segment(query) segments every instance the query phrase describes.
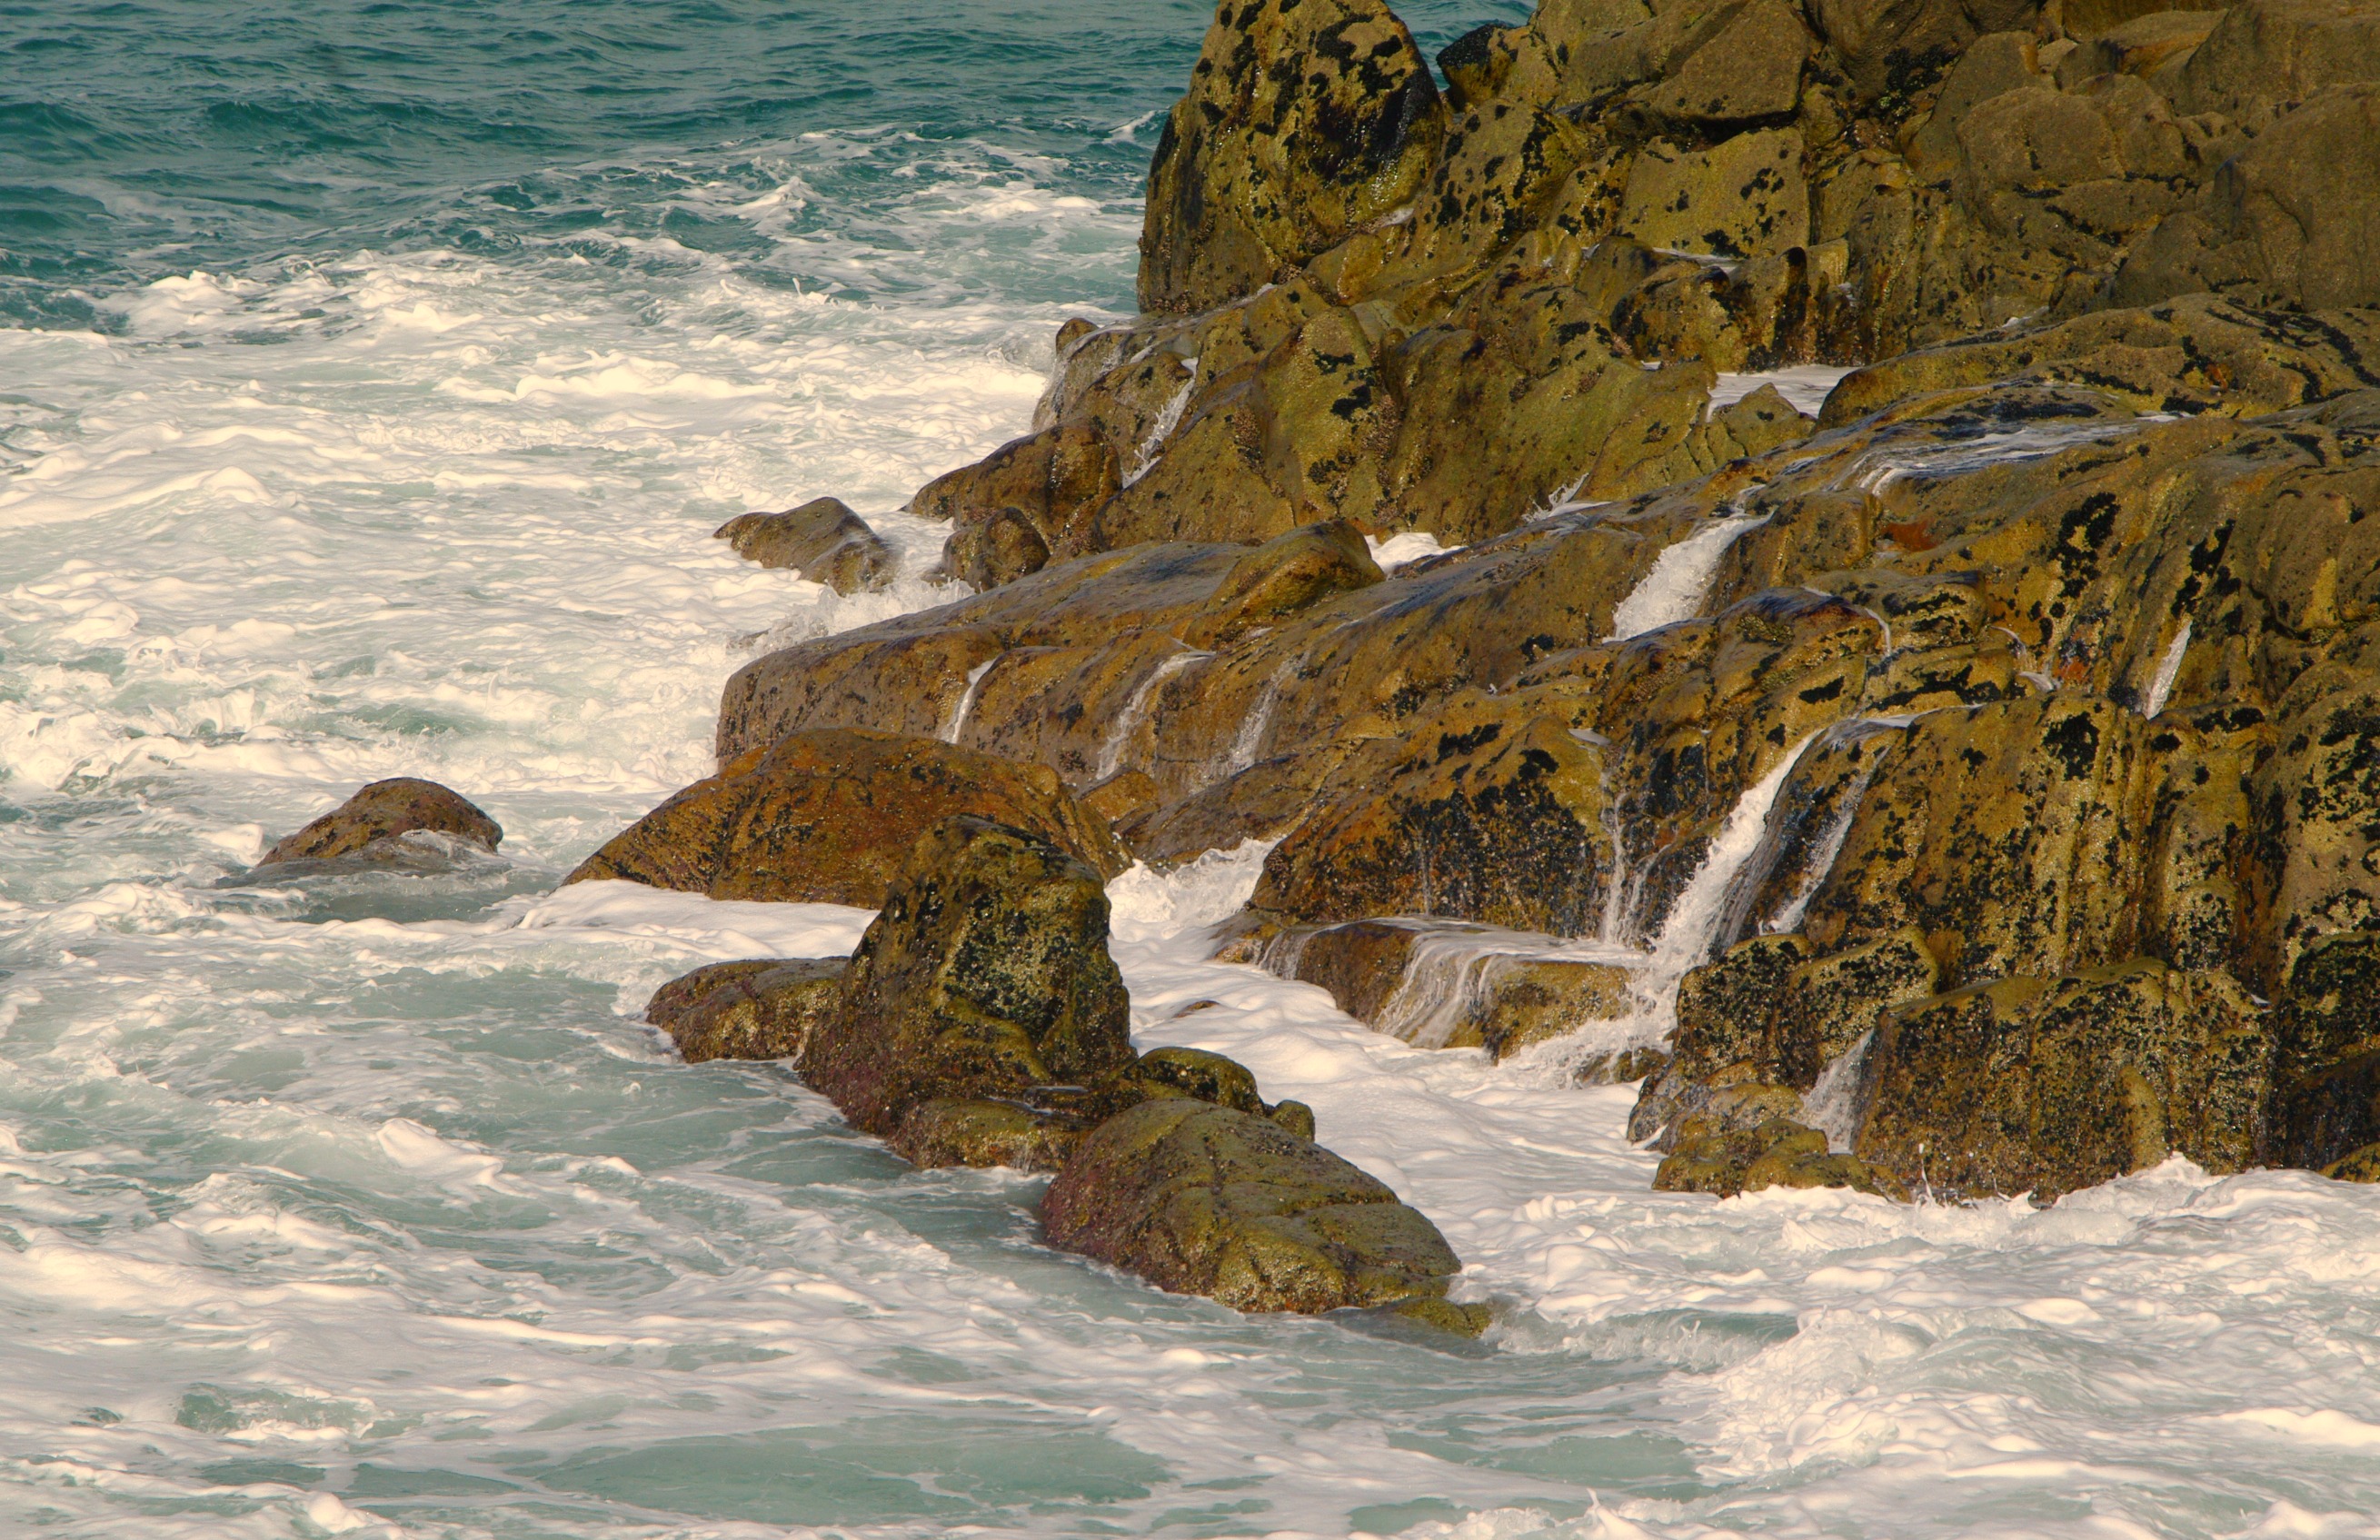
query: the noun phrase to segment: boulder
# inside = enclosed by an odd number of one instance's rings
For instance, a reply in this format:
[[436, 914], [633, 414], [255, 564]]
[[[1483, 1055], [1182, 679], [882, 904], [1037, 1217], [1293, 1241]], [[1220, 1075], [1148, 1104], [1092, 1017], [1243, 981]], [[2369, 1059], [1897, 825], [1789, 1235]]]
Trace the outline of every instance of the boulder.
[[1130, 862], [1103, 820], [1075, 803], [1050, 770], [926, 738], [839, 727], [793, 734], [728, 762], [720, 772], [684, 790], [588, 857], [565, 880], [624, 879], [724, 898], [878, 906], [922, 833], [959, 814], [998, 819], [1052, 841], [1102, 878], [1121, 872]]
[[688, 1064], [720, 1059], [783, 1060], [798, 1069], [810, 1032], [836, 1008], [845, 959], [750, 959], [710, 965], [664, 984], [647, 1005], [646, 1020], [668, 1035]]
[[[890, 1138], [904, 1155], [931, 1159], [941, 1146], [966, 1142], [945, 1126], [953, 1119], [982, 1124], [980, 1110], [949, 1103], [1019, 1103], [1038, 1086], [1089, 1086], [1133, 1063], [1127, 993], [1107, 949], [1109, 909], [1100, 874], [1047, 838], [974, 816], [940, 819], [912, 843], [844, 976], [836, 1007], [811, 1031], [801, 1073], [861, 1130]], [[907, 1123], [913, 1111], [929, 1102], [940, 1104], [915, 1128]]]
[[1203, 1294], [1245, 1312], [1314, 1312], [1441, 1299], [1462, 1264], [1428, 1219], [1398, 1201], [1390, 1189], [1344, 1160], [1269, 1121], [1212, 1104], [1172, 1097], [1147, 1102], [1103, 1123], [1079, 1145], [1041, 1201], [1041, 1221], [1051, 1244], [1137, 1274], [1168, 1291]]
[[1726, 1197], [1771, 1187], [1802, 1188], [1839, 1187], [1882, 1195], [1906, 1197], [1900, 1186], [1854, 1156], [1830, 1153], [1826, 1134], [1780, 1115], [1748, 1128], [1726, 1127], [1704, 1118], [1690, 1119], [1673, 1150], [1658, 1168], [1653, 1184], [1656, 1191], [1708, 1193]]
[[[1376, 1028], [1426, 1048], [1481, 1048], [1498, 1061], [1597, 1021], [1623, 1018], [1634, 1007], [1631, 974], [1620, 965], [1551, 954], [1562, 943], [1553, 936], [1529, 937], [1462, 923], [1405, 918], [1357, 920], [1315, 929], [1286, 930], [1267, 943], [1260, 957], [1269, 970], [1326, 988], [1341, 1010]], [[1609, 1066], [1616, 1072], [1638, 1062], [1631, 1057]]]
[[1220, 6], [1193, 71], [1190, 91], [1171, 110], [1152, 162], [1142, 239], [1141, 308], [1152, 311], [1201, 311], [1248, 292], [1395, 209], [1411, 196], [1429, 166], [1443, 128], [1444, 111], [1427, 64], [1404, 26], [1379, 0], [1251, 0]]
[[413, 778], [393, 778], [367, 784], [341, 806], [276, 843], [257, 861], [260, 867], [297, 861], [322, 861], [347, 858], [378, 863], [401, 862], [410, 852], [403, 837], [415, 832], [445, 836], [492, 853], [504, 838], [500, 826], [482, 810], [455, 792], [435, 782]]
[[2015, 976], [1888, 1011], [1870, 1055], [1868, 1109], [1854, 1147], [1860, 1158], [1911, 1187], [1943, 1196], [2031, 1194], [2045, 1198], [2156, 1165], [2176, 1152], [2219, 1174], [2256, 1164], [2271, 1087], [2273, 1043], [2270, 1017], [2228, 974], [2175, 971], [2152, 960], [2137, 960], [2055, 980]]
[[1799, 129], [1786, 128], [1741, 134], [1705, 150], [1657, 140], [1638, 154], [1629, 176], [1619, 224], [1620, 232], [1646, 246], [1733, 259], [1772, 253], [1806, 244], [1810, 235], [1810, 205], [1804, 166], [1804, 146]]
[[1443, 720], [1413, 733], [1406, 755], [1378, 780], [1348, 786], [1273, 848], [1253, 901], [1258, 906], [1315, 923], [1383, 915], [1442, 916], [1530, 931], [1573, 935], [1591, 929], [1603, 906], [1603, 874], [1610, 869], [1603, 755], [1554, 718], [1520, 716], [1473, 721]]
[[729, 521], [714, 531], [714, 538], [728, 540], [737, 554], [764, 567], [794, 569], [804, 577], [824, 584], [841, 594], [879, 590], [891, 583], [897, 564], [891, 549], [847, 504], [827, 496], [781, 513], [748, 513]]
[[2333, 87], [2291, 109], [2222, 167], [2201, 205], [2171, 213], [2143, 239], [2115, 277], [2112, 294], [2119, 302], [2135, 304], [2205, 289], [2251, 306], [2320, 310], [2380, 304], [2380, 83]]

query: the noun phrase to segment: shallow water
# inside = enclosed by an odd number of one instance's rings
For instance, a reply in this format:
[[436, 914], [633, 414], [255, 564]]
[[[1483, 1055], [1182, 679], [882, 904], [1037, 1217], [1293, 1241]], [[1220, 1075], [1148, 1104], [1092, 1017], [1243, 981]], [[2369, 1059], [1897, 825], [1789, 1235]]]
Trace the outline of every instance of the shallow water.
[[[701, 960], [847, 951], [865, 915], [552, 883], [600, 839], [704, 770], [719, 683], [759, 642], [845, 627], [943, 597], [917, 579], [856, 601], [735, 562], [708, 531], [729, 514], [835, 492], [925, 568], [940, 533], [894, 512], [917, 483], [1025, 428], [1059, 320], [1129, 307], [1140, 169], [1196, 46], [1202, 7], [1067, 1], [1005, 8], [687, 4], [186, 5], [0, 9], [0, 1531], [57, 1534], [540, 1536], [873, 1534], [2245, 1535], [2374, 1533], [2380, 1207], [2368, 1191], [2284, 1173], [2212, 1182], [2178, 1165], [2050, 1207], [1900, 1208], [1840, 1194], [1659, 1196], [1621, 1134], [1628, 1093], [1564, 1089], [1551, 1068], [1412, 1049], [1339, 1017], [1318, 990], [1199, 961], [1194, 935], [1253, 880], [1252, 852], [1115, 890], [1139, 1040], [1222, 1048], [1319, 1110], [1322, 1135], [1440, 1221], [1504, 1323], [1475, 1351], [1331, 1321], [1256, 1319], [1153, 1291], [1035, 1244], [1032, 1180], [906, 1169], [769, 1065], [677, 1065], [637, 1018], [652, 987]], [[440, 876], [233, 882], [262, 846], [369, 778], [404, 772], [455, 783], [504, 823], [504, 858]], [[1412, 7], [1434, 41], [1513, 6]]]

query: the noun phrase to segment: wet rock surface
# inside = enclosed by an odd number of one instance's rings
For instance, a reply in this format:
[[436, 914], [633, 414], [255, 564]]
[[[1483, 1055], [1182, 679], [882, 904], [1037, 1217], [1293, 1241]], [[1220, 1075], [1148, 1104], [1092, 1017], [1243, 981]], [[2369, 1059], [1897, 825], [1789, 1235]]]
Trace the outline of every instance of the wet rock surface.
[[785, 512], [743, 514], [714, 531], [714, 538], [727, 540], [738, 555], [767, 568], [790, 568], [843, 594], [880, 589], [892, 581], [897, 563], [890, 547], [850, 508], [835, 498], [820, 498]]
[[436, 782], [412, 778], [394, 778], [367, 784], [338, 807], [274, 843], [256, 863], [261, 867], [300, 862], [344, 861], [405, 865], [411, 851], [403, 837], [417, 833], [447, 837], [492, 854], [501, 843], [504, 831], [492, 818], [458, 794]]
[[996, 819], [1050, 837], [1104, 877], [1122, 870], [1127, 860], [1101, 820], [1077, 805], [1050, 771], [927, 739], [853, 729], [795, 733], [726, 763], [719, 774], [690, 786], [597, 851], [565, 880], [624, 879], [725, 898], [878, 905], [921, 833], [947, 818], [966, 814]]
[[897, 1149], [926, 1134], [904, 1134], [905, 1123], [922, 1104], [1020, 1098], [1039, 1086], [1087, 1086], [1132, 1063], [1126, 991], [1107, 950], [1108, 905], [1099, 874], [1050, 842], [1021, 830], [964, 816], [940, 822], [914, 843], [844, 976], [836, 1008], [810, 1035], [802, 1074], [857, 1127], [892, 1139]]
[[[1443, 99], [1392, 16], [1354, 0], [1223, 6], [1157, 158], [1143, 248], [1143, 316], [1113, 327], [1070, 321], [1032, 434], [922, 488], [914, 511], [952, 524], [945, 564], [973, 597], [754, 660], [727, 686], [717, 744], [737, 770], [813, 733], [887, 727], [986, 756], [985, 786], [1030, 771], [1069, 818], [1034, 825], [1105, 872], [1131, 855], [1161, 867], [1256, 840], [1270, 847], [1230, 955], [1321, 984], [1353, 1015], [1420, 1043], [1561, 1053], [1583, 1078], [1645, 1075], [1633, 1128], [1668, 1155], [1663, 1185], [1715, 1193], [1815, 1182], [1938, 1197], [2067, 1191], [2181, 1155], [2216, 1172], [2278, 1162], [2348, 1174], [2377, 1168], [2380, 815], [2380, 239], [2370, 226], [2376, 13], [2349, 0], [2262, 0], [2195, 12], [2129, 6], [1548, 4], [1448, 49]], [[1090, 1083], [1000, 1113], [967, 1097], [935, 1113], [934, 1148], [1008, 1146], [1029, 1165], [1061, 1159], [1057, 1123], [1157, 1115]], [[1441, 936], [1465, 928], [1538, 939], [1447, 971]], [[1385, 569], [1371, 546], [1411, 530], [1451, 550]]]
[[845, 959], [756, 959], [713, 964], [666, 983], [649, 1002], [645, 1019], [669, 1036], [686, 1063], [720, 1059], [780, 1060], [798, 1068], [809, 1036], [838, 1000]]
[[1149, 1101], [1104, 1123], [1078, 1147], [1043, 1197], [1040, 1215], [1050, 1243], [1134, 1272], [1170, 1291], [1205, 1294], [1241, 1310], [1313, 1312], [1440, 1298], [1461, 1264], [1436, 1228], [1380, 1182], [1305, 1138], [1245, 1112], [1178, 1097]]

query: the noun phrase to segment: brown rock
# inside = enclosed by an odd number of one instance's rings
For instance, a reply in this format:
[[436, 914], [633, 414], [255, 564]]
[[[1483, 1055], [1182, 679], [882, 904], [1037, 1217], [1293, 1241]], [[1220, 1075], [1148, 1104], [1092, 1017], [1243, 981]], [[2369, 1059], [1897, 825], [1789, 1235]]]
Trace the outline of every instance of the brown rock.
[[1674, 1150], [1658, 1167], [1652, 1185], [1658, 1191], [1709, 1193], [1727, 1197], [1772, 1186], [1797, 1188], [1840, 1187], [1896, 1197], [1905, 1196], [1897, 1183], [1853, 1156], [1829, 1154], [1827, 1135], [1779, 1115], [1747, 1128], [1720, 1127], [1701, 1119], [1691, 1120]]
[[997, 819], [1053, 841], [1104, 877], [1122, 871], [1129, 860], [1103, 822], [1073, 801], [1051, 771], [931, 740], [849, 728], [795, 733], [727, 763], [719, 774], [687, 787], [589, 856], [565, 880], [624, 879], [727, 898], [879, 905], [921, 834], [948, 818], [963, 815]]
[[417, 831], [446, 835], [492, 852], [502, 842], [503, 830], [480, 808], [445, 786], [415, 778], [394, 778], [367, 784], [345, 803], [275, 843], [257, 863], [259, 867], [294, 861], [357, 857], [366, 860], [395, 860], [402, 854], [401, 836]]
[[836, 498], [820, 498], [783, 513], [747, 513], [725, 523], [713, 535], [729, 541], [738, 555], [769, 568], [790, 568], [843, 594], [880, 589], [892, 582], [896, 562], [891, 550], [859, 516]]
[[1461, 1265], [1434, 1226], [1373, 1177], [1275, 1123], [1209, 1104], [1179, 1097], [1150, 1101], [1107, 1122], [1083, 1141], [1043, 1198], [1041, 1216], [1050, 1243], [1132, 1271], [1170, 1291], [1204, 1294], [1240, 1310], [1316, 1312], [1441, 1296]]
[[1152, 164], [1142, 247], [1141, 306], [1153, 312], [1202, 310], [1248, 292], [1404, 202], [1427, 169], [1441, 131], [1443, 111], [1427, 65], [1402, 23], [1377, 0], [1257, 0], [1219, 9], [1184, 98], [1171, 112]]
[[839, 1005], [810, 1035], [802, 1074], [863, 1131], [893, 1137], [895, 1150], [920, 1160], [932, 1151], [908, 1141], [905, 1119], [929, 1101], [1016, 1101], [1037, 1086], [1088, 1085], [1132, 1062], [1125, 988], [1107, 951], [1108, 906], [1099, 875], [1056, 845], [1029, 832], [965, 816], [940, 820], [916, 841], [844, 975]]
[[687, 1063], [721, 1059], [784, 1060], [798, 1067], [810, 1032], [835, 1008], [845, 959], [750, 960], [709, 965], [665, 984], [648, 1005], [645, 1020], [668, 1034]]

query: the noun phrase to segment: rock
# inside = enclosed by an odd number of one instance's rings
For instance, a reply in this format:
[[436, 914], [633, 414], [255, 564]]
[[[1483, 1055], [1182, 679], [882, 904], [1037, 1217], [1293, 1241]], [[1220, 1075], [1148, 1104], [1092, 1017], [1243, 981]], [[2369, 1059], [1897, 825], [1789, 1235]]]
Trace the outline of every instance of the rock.
[[402, 837], [416, 832], [447, 836], [492, 853], [504, 839], [501, 828], [479, 807], [443, 785], [415, 778], [394, 778], [367, 784], [338, 807], [276, 843], [256, 862], [259, 867], [296, 861], [320, 861], [351, 857], [378, 863], [399, 860], [407, 851]]
[[1342, 1010], [1368, 1025], [1425, 1048], [1483, 1048], [1500, 1061], [1540, 1042], [1561, 1037], [1592, 1022], [1624, 1017], [1633, 1006], [1629, 972], [1614, 965], [1574, 958], [1531, 954], [1531, 948], [1550, 952], [1562, 944], [1553, 936], [1528, 937], [1460, 923], [1405, 918], [1360, 920], [1281, 934], [1266, 947], [1261, 959], [1269, 970], [1326, 988]]
[[1980, 34], [2032, 30], [2039, 6], [2034, 0], [1986, 0], [1962, 5], [1909, 5], [1882, 0], [1819, 0], [1811, 12], [1815, 29], [1850, 80], [1858, 99], [1864, 103], [1906, 101], [1926, 89]]
[[1619, 224], [1620, 231], [1645, 246], [1733, 258], [1772, 253], [1806, 244], [1809, 237], [1809, 199], [1803, 164], [1804, 148], [1799, 130], [1788, 128], [1742, 134], [1707, 150], [1692, 150], [1658, 140], [1639, 154], [1630, 174]]
[[1445, 114], [1427, 65], [1402, 23], [1375, 0], [1253, 0], [1220, 8], [1193, 72], [1190, 91], [1170, 114], [1152, 163], [1142, 245], [1141, 307], [1151, 311], [1200, 311], [1246, 293], [1394, 209], [1416, 188], [1438, 146]]
[[724, 764], [720, 773], [681, 792], [589, 856], [565, 880], [624, 879], [724, 898], [878, 905], [923, 832], [959, 814], [1002, 820], [1055, 842], [1102, 877], [1122, 872], [1129, 860], [1103, 821], [1075, 803], [1050, 771], [929, 739], [851, 729], [795, 733]]
[[2380, 1144], [2362, 1146], [2323, 1169], [2323, 1174], [2337, 1180], [2365, 1183], [2380, 1182]]
[[2201, 207], [2176, 212], [2161, 221], [2125, 261], [2111, 292], [2119, 303], [2136, 304], [2206, 289], [2250, 306], [2316, 310], [2380, 305], [2380, 262], [2373, 255], [2380, 226], [2380, 84], [2332, 87], [2289, 111], [2222, 167]]
[[1798, 411], [1773, 384], [1767, 384], [1711, 414], [1709, 442], [1714, 458], [1751, 457], [1803, 441], [1815, 430], [1815, 424]]
[[1946, 1196], [2032, 1193], [2045, 1198], [2157, 1164], [2178, 1151], [2216, 1173], [2238, 1171], [2255, 1162], [2262, 1110], [2270, 1095], [2272, 1040], [2269, 1018], [2227, 974], [2177, 972], [2153, 961], [2139, 960], [2053, 981], [2021, 976], [1973, 987], [1888, 1012], [1872, 1054], [1870, 1106], [1855, 1146], [1858, 1156], [1911, 1186]]
[[1325, 521], [1278, 537], [1240, 558], [1215, 588], [1204, 622], [1196, 628], [1196, 645], [1212, 648], [1258, 625], [1273, 624], [1333, 594], [1356, 590], [1384, 580], [1361, 535], [1344, 521]]
[[1603, 904], [1602, 874], [1610, 868], [1602, 753], [1553, 719], [1466, 722], [1444, 721], [1415, 733], [1410, 754], [1376, 782], [1352, 786], [1300, 826], [1268, 855], [1254, 903], [1310, 921], [1330, 922], [1378, 915], [1448, 916], [1530, 931], [1576, 935], [1591, 928]]
[[842, 594], [879, 590], [891, 583], [897, 564], [890, 548], [857, 515], [836, 498], [819, 498], [789, 511], [772, 514], [754, 513], [739, 515], [714, 531], [714, 538], [729, 540], [738, 555], [769, 568], [789, 568]]
[[1175, 1097], [1149, 1101], [1105, 1122], [1083, 1141], [1042, 1199], [1041, 1217], [1050, 1243], [1135, 1273], [1168, 1291], [1203, 1294], [1243, 1311], [1310, 1313], [1441, 1297], [1461, 1264], [1434, 1225], [1354, 1166], [1272, 1122], [1210, 1104]]
[[2227, 8], [2206, 40], [2192, 52], [2174, 90], [2180, 107], [2192, 114], [2220, 114], [2259, 130], [2281, 113], [2329, 87], [2380, 81], [2380, 18], [2358, 0], [2247, 0]]
[[810, 1032], [802, 1075], [861, 1130], [891, 1138], [897, 1152], [923, 1162], [949, 1146], [1019, 1136], [1013, 1118], [988, 1131], [978, 1109], [941, 1109], [913, 1129], [906, 1120], [925, 1103], [1015, 1102], [1038, 1086], [1087, 1086], [1132, 1062], [1128, 999], [1107, 948], [1108, 905], [1099, 874], [1055, 844], [1028, 831], [966, 816], [938, 820], [915, 842], [850, 964], [836, 1008]]
[[2250, 415], [2276, 411], [2380, 383], [2380, 324], [2369, 314], [2344, 312], [2301, 316], [2248, 310], [2204, 295], [2142, 307], [2104, 311], [2014, 336], [1976, 339], [1913, 352], [1856, 370], [1839, 383], [1826, 403], [1820, 424], [1830, 428], [1929, 393], [2015, 380], [2088, 385], [2143, 410]]
[[1838, 1187], [1883, 1195], [1906, 1198], [1899, 1184], [1853, 1156], [1829, 1154], [1826, 1134], [1780, 1115], [1749, 1128], [1721, 1128], [1703, 1119], [1690, 1119], [1675, 1148], [1659, 1165], [1653, 1182], [1656, 1191], [1711, 1193], [1725, 1197], [1774, 1186], [1795, 1188]]
[[1813, 43], [1798, 8], [1776, 0], [1752, 0], [1723, 18], [1665, 80], [1633, 95], [1633, 103], [1658, 119], [1708, 125], [1733, 125], [1790, 115], [1800, 103], [1802, 75]]
[[810, 1032], [835, 1008], [845, 959], [759, 959], [712, 964], [664, 984], [649, 1003], [645, 1020], [668, 1034], [688, 1064], [717, 1059], [784, 1060], [798, 1068]]

